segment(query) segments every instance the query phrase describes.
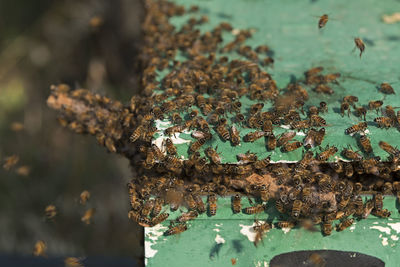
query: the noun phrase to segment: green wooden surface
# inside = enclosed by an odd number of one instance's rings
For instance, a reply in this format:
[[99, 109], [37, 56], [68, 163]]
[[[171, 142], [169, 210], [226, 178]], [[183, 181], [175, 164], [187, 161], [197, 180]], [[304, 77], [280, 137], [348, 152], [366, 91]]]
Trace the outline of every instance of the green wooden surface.
[[[271, 229], [265, 236], [262, 243], [255, 247], [252, 241], [255, 234], [251, 229], [255, 219], [277, 222], [280, 218], [271, 205], [266, 212], [258, 215], [232, 214], [230, 198], [219, 198], [217, 215], [209, 218], [205, 213], [195, 220], [188, 223], [188, 230], [180, 235], [172, 236], [163, 236], [163, 232], [168, 229], [169, 221], [152, 228], [145, 228], [145, 254], [147, 266], [221, 266], [232, 266], [231, 258], [238, 260], [236, 266], [267, 266], [273, 257], [282, 253], [301, 250], [329, 249], [358, 252], [374, 256], [384, 261], [387, 267], [398, 266], [400, 261], [400, 217], [395, 205], [395, 198], [386, 196], [384, 200], [384, 206], [392, 212], [391, 218], [387, 219], [378, 218], [371, 215], [365, 220], [356, 221], [354, 225], [342, 232], [333, 231], [331, 236], [324, 236], [319, 232], [312, 232], [297, 228], [286, 231], [276, 228]], [[182, 212], [178, 211], [170, 215], [171, 220], [175, 219]], [[243, 207], [251, 206], [247, 201], [243, 200]]]
[[[244, 43], [254, 47], [266, 43], [274, 52], [275, 66], [265, 68], [276, 81], [279, 88], [283, 88], [292, 80], [304, 80], [303, 72], [312, 67], [324, 66], [324, 74], [338, 72], [342, 74], [339, 85], [332, 85], [335, 93], [329, 96], [313, 92], [311, 87], [305, 86], [311, 97], [305, 106], [318, 105], [320, 101], [327, 101], [330, 113], [322, 115], [327, 121], [326, 134], [322, 147], [328, 144], [337, 146], [339, 150], [350, 145], [356, 150], [358, 147], [356, 138], [343, 134], [346, 128], [362, 120], [353, 115], [342, 118], [339, 113], [341, 99], [346, 95], [354, 95], [359, 97], [358, 105], [368, 105], [369, 100], [383, 100], [385, 105], [400, 106], [400, 76], [397, 72], [400, 59], [399, 32], [399, 24], [384, 24], [381, 20], [382, 14], [390, 14], [400, 7], [400, 2], [393, 0], [381, 2], [369, 0], [308, 1], [216, 0], [195, 1], [191, 0], [176, 0], [175, 2], [188, 7], [194, 3], [200, 7], [199, 12], [178, 17], [172, 17], [171, 21], [178, 29], [192, 16], [198, 17], [204, 15], [209, 16], [209, 22], [197, 27], [203, 32], [210, 30], [221, 22], [230, 22], [234, 28], [255, 30], [252, 38]], [[262, 158], [270, 154], [273, 161], [285, 160], [296, 161], [300, 159], [303, 153], [302, 149], [283, 154], [279, 149], [269, 153], [265, 147], [265, 140], [262, 138], [251, 144], [242, 142], [241, 146], [234, 147], [228, 142], [223, 142], [216, 136], [204, 145], [201, 151], [209, 146], [218, 147], [223, 163], [237, 162], [236, 155], [250, 150]], [[383, 140], [393, 144], [399, 144], [399, 131], [394, 128], [387, 130], [377, 128], [373, 120], [377, 115], [373, 110], [367, 114], [368, 130], [367, 135], [371, 138], [374, 155], [386, 159], [388, 155], [378, 147], [379, 141]], [[180, 134], [180, 138], [188, 141], [177, 145], [179, 153], [183, 158], [187, 158], [191, 139], [190, 133]], [[363, 38], [366, 44], [366, 50], [361, 60], [357, 51], [352, 53], [354, 46], [354, 37]], [[385, 95], [376, 89], [381, 82], [389, 82], [398, 93], [394, 95]], [[331, 18], [323, 30], [317, 30], [318, 16], [328, 12]], [[242, 98], [242, 113], [247, 112], [247, 107], [253, 103], [246, 98]], [[239, 126], [242, 138], [246, 133], [255, 130]], [[274, 131], [277, 135], [288, 130], [281, 127], [275, 127]], [[224, 42], [229, 42], [234, 37], [230, 34], [224, 33]], [[229, 58], [241, 58], [237, 53], [228, 53]], [[305, 134], [301, 132], [295, 139], [303, 140]], [[263, 110], [269, 110], [271, 103], [267, 103]], [[160, 75], [160, 79], [169, 71], [165, 70]], [[317, 147], [314, 151], [319, 152], [321, 148]], [[185, 60], [180, 55], [179, 60]]]

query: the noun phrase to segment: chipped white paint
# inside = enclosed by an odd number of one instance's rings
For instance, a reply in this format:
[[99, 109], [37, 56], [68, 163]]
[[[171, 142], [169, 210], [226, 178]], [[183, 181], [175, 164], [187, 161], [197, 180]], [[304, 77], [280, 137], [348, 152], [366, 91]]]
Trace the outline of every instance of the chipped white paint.
[[253, 225], [247, 225], [239, 224], [239, 225], [242, 229], [241, 228], [240, 233], [246, 236], [249, 240], [249, 241], [253, 242], [255, 241], [256, 233], [253, 228], [254, 225], [255, 227], [255, 223], [251, 224]]
[[224, 225], [222, 223], [220, 224], [215, 224], [216, 227], [220, 227]]
[[399, 237], [395, 235], [391, 235], [390, 238], [395, 241], [399, 240]]
[[398, 233], [400, 233], [400, 222], [396, 223], [390, 223], [386, 224], [388, 225], [394, 230]]
[[286, 228], [282, 228], [282, 231], [285, 233], [283, 234], [288, 234], [286, 233], [290, 232], [291, 228], [287, 227]]
[[382, 244], [383, 246], [387, 246], [388, 244], [388, 238], [387, 237], [383, 237], [382, 240]]
[[145, 243], [145, 257], [146, 259], [154, 257], [158, 250], [153, 249], [152, 246], [156, 244], [159, 237], [163, 236], [164, 231], [168, 228], [166, 227], [165, 227], [160, 224], [150, 228], [146, 228], [145, 236], [146, 234]]
[[215, 241], [217, 244], [221, 244], [225, 243], [225, 239], [223, 238], [218, 234], [217, 233], [215, 240]]
[[354, 222], [352, 226], [349, 228], [350, 232], [353, 232], [354, 231], [356, 227], [356, 223]]
[[213, 231], [218, 232], [220, 232], [220, 229], [216, 228], [217, 229], [213, 229]]
[[379, 224], [379, 222], [373, 222], [373, 224]]
[[381, 232], [383, 232], [389, 235], [391, 231], [392, 230], [388, 227], [377, 226], [368, 227], [371, 229], [375, 229]]
[[281, 128], [289, 130], [290, 129], [290, 125], [280, 125]]

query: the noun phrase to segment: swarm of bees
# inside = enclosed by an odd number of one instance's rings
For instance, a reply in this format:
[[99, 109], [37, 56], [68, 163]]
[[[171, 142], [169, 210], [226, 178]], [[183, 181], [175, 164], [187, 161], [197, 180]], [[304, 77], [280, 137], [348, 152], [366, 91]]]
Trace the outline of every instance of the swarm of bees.
[[[329, 110], [327, 102], [321, 101], [319, 106], [305, 106], [310, 97], [305, 87], [311, 87], [316, 93], [334, 95], [331, 84], [338, 84], [341, 73], [322, 74], [324, 67], [315, 67], [305, 72], [305, 81], [288, 84], [282, 91], [266, 70], [273, 63], [270, 47], [263, 45], [253, 48], [244, 44], [252, 35], [252, 30], [239, 30], [232, 41], [225, 44], [221, 35], [232, 32], [233, 27], [227, 23], [221, 23], [209, 32], [201, 33], [196, 27], [209, 21], [206, 17], [192, 18], [178, 30], [169, 21], [170, 17], [186, 14], [185, 8], [167, 1], [148, 1], [148, 12], [143, 28], [145, 35], [141, 61], [144, 67], [142, 78], [142, 93], [132, 97], [128, 106], [84, 89], [72, 90], [66, 85], [53, 86], [47, 105], [61, 111], [60, 123], [78, 133], [87, 133], [95, 136], [99, 144], [106, 147], [110, 152], [123, 154], [135, 169], [134, 177], [128, 184], [128, 192], [131, 209], [128, 214], [129, 219], [144, 227], [152, 227], [168, 220], [169, 214], [164, 209], [167, 204], [172, 212], [186, 206], [187, 210], [171, 224], [165, 235], [180, 234], [188, 229], [187, 221], [196, 219], [200, 214], [217, 215], [217, 196], [232, 196], [232, 212], [255, 215], [264, 212], [272, 199], [277, 211], [288, 215], [290, 219], [277, 223], [278, 228], [291, 228], [297, 226], [312, 229], [319, 224], [324, 235], [330, 235], [334, 228], [333, 221], [340, 220], [336, 228], [340, 232], [351, 225], [355, 219], [365, 219], [370, 213], [386, 219], [391, 213], [382, 206], [383, 194], [400, 194], [400, 184], [398, 176], [400, 151], [383, 140], [378, 145], [391, 156], [386, 163], [378, 157], [374, 157], [370, 139], [367, 134], [367, 128], [372, 126], [365, 121], [367, 112], [378, 112], [383, 105], [381, 100], [368, 102], [368, 106], [357, 106], [357, 96], [344, 96], [340, 106], [340, 114], [350, 116], [352, 107], [361, 121], [346, 129], [343, 133], [356, 137], [363, 154], [351, 147], [340, 149], [332, 145], [321, 147], [329, 125], [323, 117]], [[237, 164], [223, 164], [218, 147], [211, 144], [215, 141], [230, 143], [233, 148], [260, 141], [264, 141], [266, 152], [280, 149], [283, 154], [300, 149], [304, 150], [302, 159], [296, 163], [272, 163], [268, 154], [262, 158], [251, 152], [237, 154]], [[387, 105], [384, 115], [375, 119], [376, 126], [386, 128], [400, 126], [400, 113]], [[181, 159], [173, 141], [176, 135], [189, 130], [194, 140], [188, 147], [189, 159]], [[271, 226], [257, 221], [257, 245]], [[257, 200], [248, 207], [242, 207], [241, 196], [253, 197]], [[167, 120], [173, 124], [164, 130], [156, 128], [156, 121]], [[379, 89], [386, 94], [394, 93], [393, 88], [384, 82]], [[262, 176], [264, 182], [249, 183], [246, 179], [252, 175]], [[81, 220], [89, 224], [94, 211], [89, 209]], [[366, 48], [361, 39], [356, 38], [355, 42], [360, 51], [360, 56]], [[161, 144], [154, 143], [155, 135], [161, 132], [165, 138]], [[236, 53], [243, 58], [230, 60], [224, 53]], [[363, 203], [361, 193], [371, 193], [374, 197]], [[326, 26], [328, 15], [320, 17], [319, 28]], [[175, 61], [177, 52], [187, 55], [187, 60]], [[279, 135], [275, 129], [283, 125], [290, 129]], [[169, 71], [162, 79], [158, 79], [158, 73], [163, 70]], [[81, 195], [81, 204], [85, 203], [91, 195]], [[298, 140], [298, 131], [306, 132], [303, 140]], [[248, 106], [240, 100], [246, 97], [253, 103]], [[340, 153], [351, 162], [334, 158]], [[251, 129], [246, 135], [239, 132], [242, 128]], [[309, 150], [319, 146], [319, 154]], [[271, 103], [272, 107], [268, 109], [266, 103]], [[199, 8], [192, 7], [190, 13]], [[202, 200], [207, 196], [207, 204]]]

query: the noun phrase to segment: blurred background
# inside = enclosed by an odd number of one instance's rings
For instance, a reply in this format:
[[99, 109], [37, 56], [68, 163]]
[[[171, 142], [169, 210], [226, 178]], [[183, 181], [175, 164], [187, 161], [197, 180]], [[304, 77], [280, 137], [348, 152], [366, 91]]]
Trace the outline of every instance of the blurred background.
[[[10, 170], [0, 169], [0, 260], [30, 259], [35, 242], [41, 239], [47, 243], [47, 259], [41, 259], [40, 266], [51, 260], [69, 256], [89, 258], [99, 256], [112, 259], [116, 266], [128, 266], [141, 265], [143, 259], [142, 230], [126, 218], [129, 206], [126, 184], [130, 179], [130, 171], [128, 161], [117, 155], [107, 153], [106, 149], [97, 145], [94, 137], [75, 134], [61, 127], [56, 120], [56, 112], [45, 106], [50, 84], [66, 83], [75, 88], [86, 88], [126, 103], [138, 89], [139, 65], [136, 58], [140, 42], [140, 24], [143, 17], [143, 3], [138, 0], [0, 0], [0, 160], [3, 165], [7, 156], [18, 155], [19, 162]], [[92, 225], [86, 225], [80, 221], [87, 208], [96, 208]], [[52, 203], [59, 210], [54, 220], [45, 220], [44, 208]], [[79, 195], [84, 190], [90, 191], [91, 198], [86, 206], [79, 205]]]

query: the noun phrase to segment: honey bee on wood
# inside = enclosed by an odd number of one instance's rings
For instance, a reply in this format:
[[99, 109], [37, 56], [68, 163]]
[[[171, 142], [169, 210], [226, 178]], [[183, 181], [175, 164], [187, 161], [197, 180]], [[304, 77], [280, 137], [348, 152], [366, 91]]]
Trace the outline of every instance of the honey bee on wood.
[[149, 216], [152, 211], [154, 207], [155, 202], [154, 199], [149, 199], [151, 200], [147, 200], [143, 206], [141, 211], [141, 215], [144, 217], [145, 217]]
[[261, 131], [254, 131], [256, 132], [251, 132], [247, 134], [243, 137], [243, 140], [246, 142], [253, 142], [265, 136], [265, 132]]
[[80, 204], [85, 205], [86, 203], [90, 198], [90, 196], [91, 196], [89, 191], [85, 190], [80, 194]]
[[279, 199], [277, 199], [275, 203], [275, 207], [278, 211], [279, 212], [283, 214], [284, 212], [285, 214], [285, 207], [283, 202]]
[[194, 194], [193, 197], [196, 204], [197, 209], [200, 213], [204, 213], [206, 211], [204, 203], [202, 199], [198, 194]]
[[150, 225], [153, 226], [155, 226], [165, 221], [169, 216], [169, 214], [167, 213], [163, 213], [159, 215], [154, 217], [151, 221]]
[[182, 214], [181, 216], [177, 218], [177, 221], [181, 223], [196, 219], [198, 216], [198, 212], [193, 210]]
[[217, 198], [215, 193], [210, 193], [208, 197], [208, 201], [209, 211], [210, 216], [215, 216], [217, 211]]
[[80, 258], [72, 257], [66, 257], [64, 261], [65, 267], [84, 267], [84, 265], [82, 263]]
[[383, 209], [379, 211], [375, 210], [371, 210], [373, 211], [371, 213], [375, 216], [383, 218], [387, 218], [391, 216], [391, 212], [387, 209]]
[[328, 94], [330, 95], [334, 93], [333, 89], [327, 85], [323, 84], [318, 84], [314, 89], [315, 92], [319, 93]]
[[291, 216], [296, 219], [300, 216], [300, 214], [303, 204], [301, 200], [294, 200], [291, 213]]
[[141, 214], [132, 210], [128, 212], [128, 218], [134, 221], [138, 224], [143, 227], [151, 227], [153, 226], [152, 223], [149, 218], [145, 217], [142, 217]]
[[324, 27], [325, 27], [326, 23], [327, 25], [328, 20], [328, 16], [327, 14], [323, 14], [319, 19], [318, 24], [318, 28], [320, 29]]
[[322, 67], [315, 67], [310, 69], [304, 73], [306, 77], [309, 77], [314, 76], [323, 71], [325, 69]]
[[57, 208], [53, 205], [48, 205], [45, 209], [45, 215], [47, 219], [51, 219], [55, 217], [57, 214]]
[[367, 111], [366, 108], [362, 107], [356, 107], [355, 112], [357, 117], [361, 117], [365, 120], [363, 121], [366, 121], [366, 115]]
[[205, 153], [210, 159], [212, 163], [216, 164], [220, 164], [221, 162], [221, 158], [220, 156], [213, 148], [209, 147], [205, 149]]
[[346, 110], [347, 112], [348, 118], [350, 115], [350, 107], [349, 103], [345, 102], [342, 102], [340, 108], [340, 113], [343, 118]]
[[374, 209], [379, 212], [380, 211], [382, 210], [383, 206], [383, 197], [381, 193], [377, 193], [376, 195], [375, 193], [374, 200]]
[[324, 81], [327, 83], [332, 83], [330, 82], [338, 84], [337, 79], [341, 77], [341, 74], [339, 73], [330, 73], [332, 74], [328, 74], [324, 76]]
[[351, 177], [352, 177], [354, 173], [354, 169], [352, 164], [348, 162], [345, 162], [344, 165], [344, 172], [345, 176], [350, 178]]
[[253, 165], [255, 169], [259, 170], [264, 169], [269, 165], [271, 159], [269, 155], [268, 157], [264, 158], [265, 159], [255, 161]]
[[277, 141], [277, 144], [275, 144], [279, 147], [280, 146], [286, 145], [285, 144], [291, 140], [296, 136], [296, 132], [286, 132], [282, 134]]
[[143, 137], [145, 133], [145, 129], [144, 129], [143, 125], [139, 125], [134, 131], [130, 137], [130, 140], [132, 143], [137, 141], [139, 138]]
[[284, 145], [283, 145], [282, 149], [284, 152], [288, 152], [293, 151], [303, 146], [304, 145], [300, 142], [298, 141], [294, 141], [296, 142], [287, 143]]
[[155, 217], [159, 215], [162, 209], [162, 207], [164, 203], [164, 199], [159, 197], [157, 197], [154, 202], [154, 207], [152, 212], [152, 216]]
[[379, 109], [383, 104], [383, 101], [379, 100], [375, 100], [377, 101], [370, 101], [368, 105], [368, 108], [371, 110], [375, 110], [377, 113]]
[[256, 233], [255, 240], [254, 239], [254, 244], [257, 248], [258, 243], [263, 239], [265, 233], [271, 229], [271, 225], [267, 222], [261, 222], [257, 220], [255, 222], [255, 226], [254, 224], [253, 229]]
[[317, 156], [317, 160], [322, 161], [326, 161], [338, 151], [338, 149], [336, 147], [332, 146], [326, 148], [326, 149], [319, 154]]
[[276, 135], [272, 134], [268, 136], [267, 145], [268, 150], [270, 151], [275, 149], [277, 145], [277, 141], [275, 136]]
[[181, 124], [183, 121], [180, 115], [178, 114], [180, 113], [174, 113], [173, 112], [172, 117], [171, 119], [174, 124]]
[[260, 213], [264, 211], [266, 207], [266, 205], [258, 204], [256, 206], [248, 207], [244, 209], [244, 213], [247, 214], [255, 214]]
[[310, 121], [308, 120], [303, 120], [299, 121], [295, 121], [291, 123], [291, 129], [298, 130], [303, 130], [308, 128], [311, 127]]
[[375, 204], [374, 202], [375, 201], [371, 199], [367, 201], [366, 202], [363, 208], [362, 217], [364, 219], [366, 219], [369, 215], [373, 209]]
[[242, 206], [241, 205], [241, 196], [238, 194], [237, 194], [233, 197], [232, 202], [232, 208], [234, 213], [240, 213], [241, 211]]
[[361, 137], [360, 135], [359, 141], [363, 150], [367, 153], [372, 153], [372, 148], [371, 143], [369, 139], [366, 135], [362, 135]]
[[180, 125], [175, 125], [170, 127], [166, 129], [165, 129], [164, 133], [166, 134], [164, 135], [171, 136], [176, 134], [174, 133], [180, 133], [184, 131], [185, 127], [186, 126]]
[[387, 129], [395, 125], [394, 124], [394, 123], [392, 119], [387, 117], [378, 117], [374, 119], [374, 122], [377, 123], [377, 124], [379, 128], [383, 128]]
[[391, 155], [395, 157], [399, 157], [400, 155], [400, 150], [399, 150], [396, 148], [392, 146], [388, 143], [383, 141], [380, 141], [379, 144], [380, 148], [381, 148], [386, 152]]
[[332, 230], [332, 226], [331, 222], [323, 222], [322, 227], [322, 231], [325, 236], [330, 235], [331, 235]]
[[367, 126], [367, 123], [366, 122], [363, 122], [356, 124], [346, 129], [345, 132], [347, 134], [353, 134], [357, 132], [361, 132], [366, 130]]
[[3, 168], [7, 171], [9, 170], [17, 164], [19, 160], [19, 156], [15, 155], [11, 155], [13, 156], [6, 157], [5, 162], [3, 165]]
[[355, 103], [357, 103], [359, 99], [358, 98], [357, 96], [348, 95], [348, 96], [343, 97], [342, 103], [348, 103], [348, 104], [353, 106], [354, 107], [355, 107]]
[[281, 221], [277, 223], [277, 226], [282, 229], [283, 228], [290, 228], [290, 229], [294, 227], [295, 226], [295, 222], [291, 221]]
[[231, 139], [232, 145], [236, 146], [239, 145], [240, 145], [240, 137], [239, 132], [235, 126], [233, 125], [232, 124], [231, 131]]
[[202, 138], [199, 139], [195, 141], [195, 142], [191, 144], [190, 149], [189, 147], [190, 152], [195, 152], [201, 148], [201, 146], [203, 146], [207, 140], [208, 139]]
[[356, 47], [354, 48], [358, 48], [360, 51], [360, 59], [362, 55], [362, 54], [365, 50], [365, 45], [363, 41], [359, 38], [358, 37], [354, 39], [355, 45]]
[[39, 240], [35, 243], [33, 251], [33, 255], [37, 257], [38, 256], [46, 257], [46, 253], [47, 247], [46, 243], [42, 240]]
[[392, 86], [388, 83], [383, 83], [380, 85], [380, 89], [382, 93], [389, 94], [395, 94], [395, 92]]
[[258, 190], [259, 192], [261, 201], [266, 202], [270, 199], [269, 184], [268, 186], [264, 184], [260, 186], [259, 186]]
[[187, 230], [187, 225], [184, 223], [180, 223], [176, 225], [172, 224], [170, 225], [168, 230], [163, 234], [166, 235], [166, 236], [179, 234]]
[[237, 155], [237, 160], [244, 164], [249, 163], [253, 163], [257, 161], [257, 155], [248, 151], [244, 154], [242, 153]]
[[177, 154], [177, 150], [175, 146], [170, 138], [168, 138], [164, 140], [165, 145], [167, 153], [171, 155], [175, 155]]
[[237, 115], [236, 113], [235, 120], [238, 124], [239, 123], [243, 122], [245, 119], [244, 115], [240, 113], [238, 113]]
[[92, 218], [95, 213], [95, 209], [93, 208], [89, 208], [91, 209], [86, 210], [83, 216], [81, 217], [81, 221], [88, 225], [91, 223]]
[[216, 126], [216, 131], [220, 136], [224, 141], [225, 139], [225, 141], [230, 139], [230, 135], [228, 130], [226, 128], [224, 124], [223, 124]]
[[259, 112], [264, 107], [264, 103], [255, 103], [257, 104], [253, 104], [250, 108], [250, 114], [253, 115]]
[[355, 161], [359, 161], [363, 159], [363, 156], [360, 154], [350, 149], [343, 148], [345, 149], [342, 150], [342, 154], [347, 158]]
[[320, 113], [324, 113], [328, 112], [328, 107], [326, 102], [322, 101], [321, 101], [319, 105], [319, 109], [318, 107]]

